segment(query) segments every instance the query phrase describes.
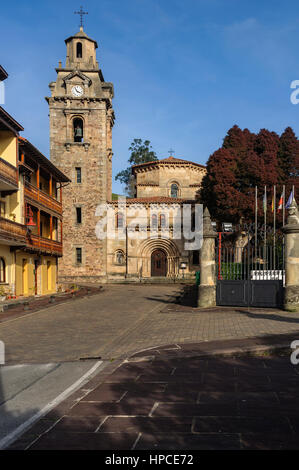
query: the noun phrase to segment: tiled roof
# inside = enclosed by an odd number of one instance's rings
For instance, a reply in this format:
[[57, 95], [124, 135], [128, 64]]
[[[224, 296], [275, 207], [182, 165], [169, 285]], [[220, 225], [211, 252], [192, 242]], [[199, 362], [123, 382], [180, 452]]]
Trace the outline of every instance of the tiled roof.
[[[163, 196], [152, 196], [154, 197], [149, 197], [131, 198], [127, 198], [126, 201], [127, 204], [144, 203], [146, 204], [151, 203], [182, 203], [190, 201], [186, 199], [175, 198]], [[111, 203], [116, 204], [119, 202], [116, 200]]]
[[177, 158], [170, 156], [170, 157], [159, 160], [151, 161], [152, 162], [147, 162], [135, 165], [132, 166], [133, 169], [144, 166], [156, 164], [187, 164], [185, 163], [190, 164], [202, 167], [203, 168], [205, 168], [205, 166], [195, 162], [190, 161]]
[[9, 114], [0, 106], [0, 126], [1, 130], [4, 129], [6, 130], [6, 128], [12, 130], [17, 133], [24, 130], [24, 128]]
[[56, 177], [59, 182], [70, 182], [71, 180], [63, 173], [45, 156], [35, 147], [34, 147], [32, 143], [25, 138], [19, 136], [18, 138], [20, 146], [24, 146], [24, 147], [27, 151], [29, 156], [30, 156], [37, 161], [40, 165], [46, 169]]

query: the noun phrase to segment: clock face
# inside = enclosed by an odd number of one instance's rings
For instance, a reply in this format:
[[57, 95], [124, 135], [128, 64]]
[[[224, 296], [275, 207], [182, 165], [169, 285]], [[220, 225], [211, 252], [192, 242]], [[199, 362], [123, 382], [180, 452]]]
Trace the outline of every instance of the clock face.
[[79, 97], [83, 95], [83, 88], [79, 85], [77, 85], [72, 87], [71, 91], [73, 95], [73, 96], [78, 97]]

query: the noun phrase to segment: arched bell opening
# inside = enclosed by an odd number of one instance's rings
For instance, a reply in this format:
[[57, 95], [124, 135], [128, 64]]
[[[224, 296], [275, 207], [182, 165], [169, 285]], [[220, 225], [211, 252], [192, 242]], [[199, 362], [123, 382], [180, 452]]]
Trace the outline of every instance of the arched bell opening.
[[82, 43], [80, 42], [78, 42], [76, 46], [76, 57], [78, 58], [82, 58]]
[[73, 122], [74, 141], [75, 142], [83, 142], [84, 133], [83, 128], [84, 128], [83, 124], [83, 120], [80, 118], [75, 118]]

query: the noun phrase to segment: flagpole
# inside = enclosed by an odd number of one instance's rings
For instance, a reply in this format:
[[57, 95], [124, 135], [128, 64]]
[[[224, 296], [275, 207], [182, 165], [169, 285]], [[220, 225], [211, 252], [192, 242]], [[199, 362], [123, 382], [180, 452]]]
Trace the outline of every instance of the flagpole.
[[[284, 273], [285, 265], [285, 236], [283, 232], [282, 245], [282, 267], [283, 281], [283, 285], [285, 285], [285, 271]], [[285, 224], [285, 185], [283, 185], [283, 228]]]
[[256, 259], [255, 263], [257, 263], [257, 221], [258, 203], [258, 199], [257, 201], [258, 193], [257, 186], [255, 186], [255, 261]]
[[276, 185], [274, 185], [274, 190], [273, 198], [274, 196], [273, 204], [273, 208], [274, 218], [273, 222], [274, 228], [274, 248], [273, 258], [274, 270], [275, 268], [276, 270], [275, 248], [276, 250]]
[[266, 230], [267, 219], [266, 215], [267, 209], [267, 199], [266, 186], [265, 184], [264, 191], [264, 260], [263, 265], [265, 270], [266, 256], [266, 245], [267, 241]]
[[285, 224], [285, 185], [283, 185], [283, 228]]

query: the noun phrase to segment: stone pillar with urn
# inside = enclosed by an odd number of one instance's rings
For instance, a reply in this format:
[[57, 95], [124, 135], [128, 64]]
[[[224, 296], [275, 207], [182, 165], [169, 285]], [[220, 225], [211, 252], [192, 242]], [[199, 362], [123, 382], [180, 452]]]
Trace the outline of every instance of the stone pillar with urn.
[[216, 297], [215, 258], [215, 240], [217, 236], [216, 232], [213, 229], [211, 222], [210, 214], [208, 208], [206, 207], [203, 214], [203, 242], [200, 254], [200, 283], [198, 293], [198, 307], [212, 307], [216, 306]]
[[299, 311], [299, 216], [298, 207], [294, 198], [290, 206], [287, 221], [287, 225], [284, 226], [283, 231], [285, 235], [285, 281], [284, 304], [284, 309], [290, 311]]

